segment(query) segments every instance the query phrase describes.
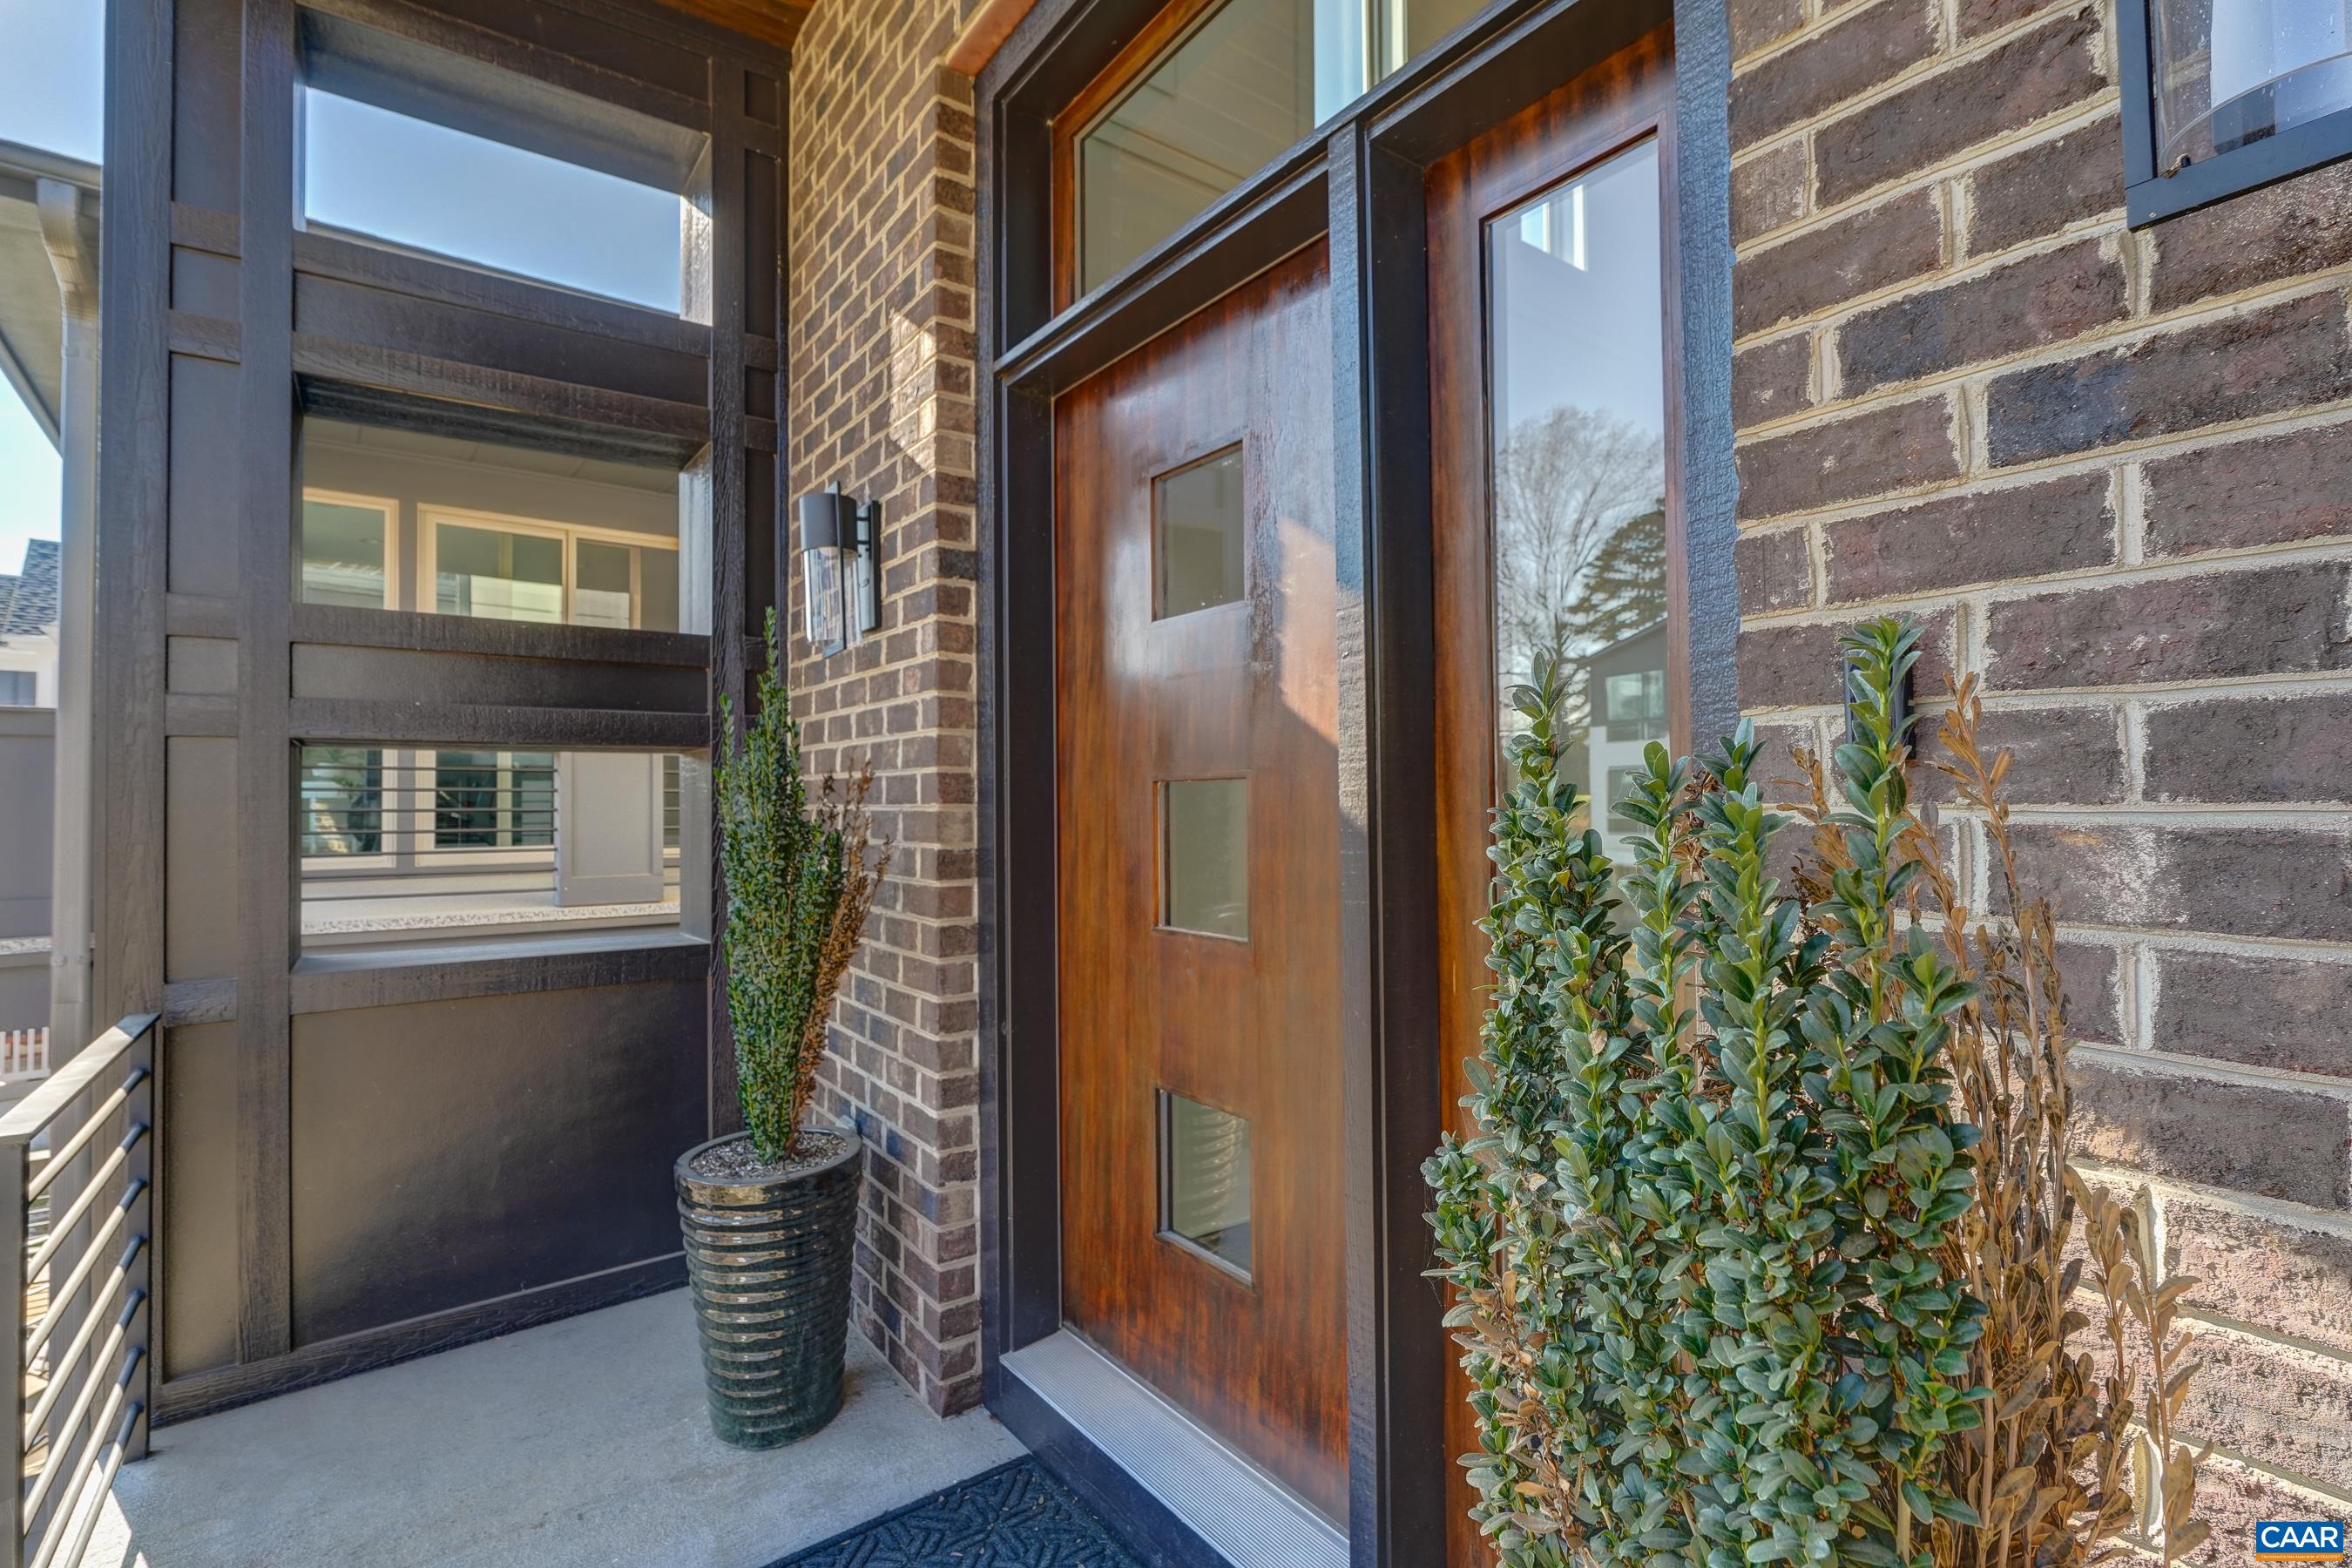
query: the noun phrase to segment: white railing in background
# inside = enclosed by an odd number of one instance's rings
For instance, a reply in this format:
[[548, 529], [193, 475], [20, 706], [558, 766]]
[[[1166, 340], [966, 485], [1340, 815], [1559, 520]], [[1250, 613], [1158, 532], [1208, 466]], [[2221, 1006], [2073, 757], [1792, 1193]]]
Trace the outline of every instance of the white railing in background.
[[153, 1091], [158, 1016], [127, 1017], [57, 1070], [0, 1120], [0, 1228], [9, 1232], [0, 1279], [22, 1304], [21, 1332], [10, 1336], [16, 1405], [10, 1526], [0, 1536], [0, 1562], [7, 1568], [78, 1568], [121, 1464], [145, 1456], [150, 1398], [151, 1265]]
[[46, 1027], [33, 1028], [0, 1029], [0, 1086], [25, 1084], [45, 1079], [48, 1074], [48, 1031]]

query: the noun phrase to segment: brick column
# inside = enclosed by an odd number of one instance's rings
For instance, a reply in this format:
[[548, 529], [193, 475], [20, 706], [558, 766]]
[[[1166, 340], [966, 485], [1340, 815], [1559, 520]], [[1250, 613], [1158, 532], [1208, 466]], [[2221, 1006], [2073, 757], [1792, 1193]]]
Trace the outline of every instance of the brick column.
[[799, 634], [797, 561], [792, 593], [793, 703], [814, 772], [875, 767], [878, 823], [898, 844], [895, 864], [835, 1018], [835, 1054], [822, 1076], [824, 1110], [855, 1117], [867, 1142], [869, 1183], [860, 1227], [855, 1313], [859, 1327], [935, 1411], [947, 1415], [979, 1402], [977, 931], [974, 682], [973, 132], [970, 82], [940, 64], [973, 0], [911, 0], [895, 6], [836, 0], [817, 7], [797, 47], [793, 78], [787, 429], [792, 494], [831, 484], [883, 503], [884, 605], [881, 631], [848, 652], [819, 659]]
[[[2084, 1162], [2124, 1184], [2149, 1183], [2168, 1268], [2201, 1279], [2188, 1299], [2207, 1341], [2186, 1425], [2216, 1449], [2203, 1500], [2216, 1531], [2199, 1561], [2242, 1562], [2252, 1516], [2342, 1518], [2352, 1500], [2352, 165], [2341, 165], [2135, 234], [2125, 229], [2111, 6], [2029, 0], [1734, 0], [1735, 402], [1741, 487], [1739, 691], [1759, 720], [1818, 746], [1836, 717], [1835, 631], [1864, 616], [1903, 609], [1934, 627], [1923, 695], [1956, 668], [1983, 678], [1992, 741], [2015, 748], [2020, 838], [2061, 913], [2086, 1114]], [[1969, 824], [1962, 842], [1982, 908], [1990, 897], [1981, 836]]]

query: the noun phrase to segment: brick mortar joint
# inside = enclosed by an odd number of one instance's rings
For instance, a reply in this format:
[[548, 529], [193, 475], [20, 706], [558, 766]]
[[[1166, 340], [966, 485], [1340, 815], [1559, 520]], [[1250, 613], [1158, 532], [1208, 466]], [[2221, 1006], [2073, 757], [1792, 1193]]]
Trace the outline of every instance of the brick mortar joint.
[[[1966, 255], [1886, 288], [1835, 303], [1811, 314], [1780, 322], [1735, 341], [1735, 350], [1773, 346], [1784, 340], [1833, 329], [1892, 302], [1982, 279], [2011, 267], [2080, 247], [2086, 240], [2119, 237], [2122, 248], [2131, 248], [2134, 238], [2120, 214], [2102, 214], [2083, 227], [2064, 229], [2021, 242], [2004, 250]], [[2258, 285], [2226, 298], [2234, 300], [2247, 294], [2277, 291], [2295, 280], [2291, 278], [2274, 285]], [[1777, 246], [1740, 253], [1741, 257], [1769, 256]], [[2341, 268], [2318, 268], [2295, 278], [2313, 279]], [[2214, 300], [2198, 300], [2181, 310], [2191, 310], [2210, 305]], [[1884, 385], [1860, 396], [1868, 397], [1889, 388]], [[1948, 219], [1944, 225], [1948, 236], [1952, 225]]]
[[[1806, 209], [1801, 217], [1748, 237], [1734, 247], [1739, 256], [1827, 226], [1888, 201], [1942, 182], [1960, 182], [2032, 146], [2056, 142], [2117, 115], [2120, 96], [2111, 89], [1937, 160], [1916, 166], [1895, 178], [1821, 207], [1812, 204], [1814, 170], [1811, 132], [1768, 138], [1733, 162], [1735, 175], [1741, 163], [1756, 163], [1796, 140], [1808, 143]], [[2116, 206], [2098, 216], [2117, 217], [2121, 211], [2119, 189]]]
[[2233, 1466], [2293, 1490], [2352, 1509], [2352, 1489], [2337, 1487], [2318, 1479], [2299, 1475], [2217, 1444], [2208, 1444], [2211, 1457], [2222, 1459]]
[[[2045, 26], [2063, 14], [2094, 13], [2100, 20], [2098, 63], [2108, 80], [2107, 94], [2118, 92], [2112, 77], [2116, 63], [2106, 47], [2114, 0], [2059, 0], [1956, 45], [1950, 33], [1939, 25], [1937, 46], [1921, 59], [1855, 94], [1775, 129], [1761, 141], [1780, 141], [1801, 132], [1809, 133], [1889, 99], [1940, 73], [1982, 60], [2011, 42]], [[1882, 6], [1851, 5], [1834, 16], [1812, 19], [1754, 53], [1734, 60], [1731, 84], [1735, 92], [1741, 79], [1875, 8], [1888, 8], [1901, 0], [1885, 0]]]
[[[2352, 283], [2352, 261], [2328, 266], [2187, 302], [2164, 311], [2134, 310], [2071, 336], [2029, 346], [2009, 355], [1976, 361], [1907, 381], [1882, 383], [1847, 397], [1820, 403], [1792, 415], [1748, 426], [1737, 432], [1735, 445], [1823, 421], [1868, 403], [1901, 401], [1958, 385], [1973, 385], [2021, 368], [2056, 363], [2186, 329], [2331, 292], [2344, 293]], [[1735, 342], [1734, 353], [1772, 346], [1805, 333], [1832, 334], [1885, 306], [1983, 279], [2003, 268], [2118, 235], [2125, 253], [2135, 247], [2118, 220], [2110, 226], [2068, 233], [2049, 245], [1999, 257], [1979, 271], [1976, 260], [1923, 274], [1754, 333]]]
[[2346, 1374], [2352, 1375], [2352, 1350], [2272, 1329], [2183, 1302], [2180, 1310], [2183, 1319], [2200, 1331], [2228, 1342], [2241, 1343], [2262, 1350], [2281, 1350], [2340, 1367]]
[[[2005, 480], [2072, 477], [2120, 462], [2161, 461], [2193, 451], [2335, 426], [2352, 411], [2352, 394], [2343, 398], [2300, 405], [2279, 412], [2217, 421], [2183, 431], [2089, 448], [2000, 467], [1969, 469], [1952, 477], [1818, 507], [1795, 509], [1740, 519], [1741, 526], [1770, 522], [1834, 519], [1971, 491], [1996, 493]], [[1887, 399], [1890, 407], [1922, 400], [1907, 397]]]
[[2167, 1175], [2139, 1172], [2127, 1167], [2079, 1155], [2069, 1163], [2091, 1176], [2126, 1176], [2147, 1184], [2160, 1204], [2180, 1199], [2203, 1204], [2248, 1218], [2298, 1228], [2352, 1241], [2352, 1213], [2326, 1209]]
[[[1940, 608], [1966, 604], [1994, 605], [2045, 596], [2052, 593], [2137, 583], [2200, 579], [2280, 565], [2331, 563], [2352, 556], [2352, 533], [2283, 541], [2132, 562], [2120, 560], [2053, 573], [2014, 576], [1742, 615], [1741, 629], [1839, 624], [1884, 609]], [[1938, 492], [1923, 502], [1914, 499], [1892, 500], [1886, 505], [1830, 516], [1816, 513], [1767, 520], [1751, 529], [1743, 524], [1739, 537], [1772, 537], [1807, 528], [1896, 515], [1924, 504], [2001, 491]]]

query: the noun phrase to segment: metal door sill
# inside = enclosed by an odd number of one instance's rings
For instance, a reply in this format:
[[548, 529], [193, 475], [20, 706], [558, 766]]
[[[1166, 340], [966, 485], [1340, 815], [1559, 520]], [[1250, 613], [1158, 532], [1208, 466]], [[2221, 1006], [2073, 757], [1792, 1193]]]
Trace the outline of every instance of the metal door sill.
[[1314, 1510], [1066, 1328], [1001, 1358], [1001, 1369], [1017, 1379], [1236, 1568], [1346, 1568], [1349, 1555], [1347, 1536]]

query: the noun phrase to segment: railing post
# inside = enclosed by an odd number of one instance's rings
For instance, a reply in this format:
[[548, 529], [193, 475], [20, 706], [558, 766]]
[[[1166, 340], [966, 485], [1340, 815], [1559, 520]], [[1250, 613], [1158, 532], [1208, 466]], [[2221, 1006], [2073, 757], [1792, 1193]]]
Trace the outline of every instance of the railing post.
[[0, 1545], [0, 1563], [8, 1568], [23, 1568], [25, 1539], [26, 1447], [21, 1434], [26, 1414], [26, 1382], [25, 1308], [26, 1289], [28, 1146], [21, 1137], [0, 1138], [0, 1241], [5, 1244], [6, 1259], [0, 1267], [0, 1283], [13, 1305], [8, 1315], [6, 1367], [12, 1396], [6, 1406], [8, 1436], [5, 1448], [10, 1468], [7, 1479], [8, 1507], [4, 1545]]
[[155, 1091], [161, 1028], [160, 1019], [152, 1019], [134, 1045], [126, 1063], [132, 1070], [143, 1069], [127, 1100], [124, 1114], [125, 1131], [144, 1123], [150, 1131], [131, 1150], [124, 1178], [137, 1196], [126, 1229], [131, 1237], [143, 1238], [145, 1245], [138, 1247], [125, 1289], [125, 1300], [142, 1300], [141, 1320], [132, 1322], [131, 1342], [144, 1348], [129, 1397], [136, 1402], [136, 1416], [123, 1458], [130, 1463], [148, 1457], [158, 1323], [154, 1302], [152, 1260], [155, 1250], [152, 1199], [155, 1139]]

